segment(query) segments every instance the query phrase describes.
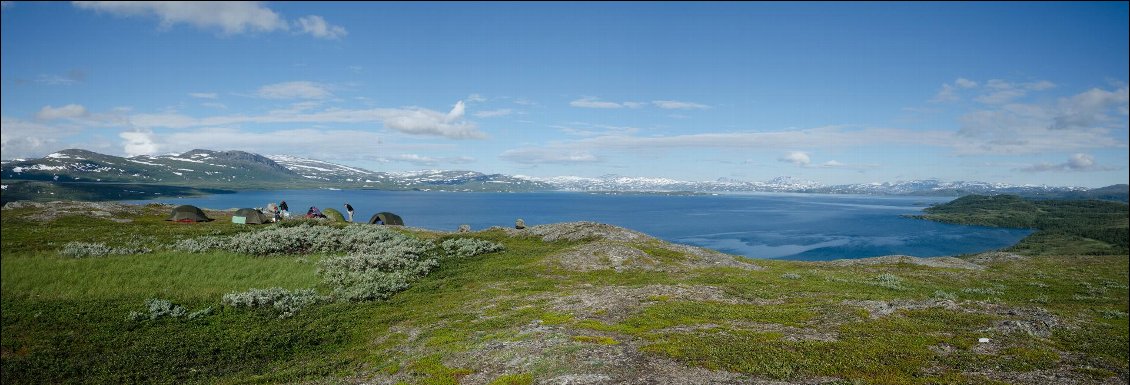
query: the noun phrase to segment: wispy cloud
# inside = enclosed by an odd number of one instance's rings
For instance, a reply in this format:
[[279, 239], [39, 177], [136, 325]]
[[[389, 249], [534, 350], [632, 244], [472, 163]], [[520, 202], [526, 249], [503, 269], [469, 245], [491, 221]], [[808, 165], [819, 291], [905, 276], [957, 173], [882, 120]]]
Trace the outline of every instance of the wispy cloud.
[[523, 164], [565, 164], [598, 162], [601, 159], [589, 151], [582, 149], [561, 148], [549, 147], [528, 147], [504, 151], [499, 157], [505, 160]]
[[50, 106], [45, 106], [36, 114], [36, 118], [40, 120], [52, 120], [68, 118], [72, 119], [86, 116], [88, 113], [84, 106], [76, 104], [69, 104], [57, 108]]
[[601, 101], [592, 97], [588, 97], [574, 100], [569, 103], [571, 107], [586, 108], [609, 109], [617, 109], [625, 107], [622, 104], [613, 102]]
[[1127, 120], [1128, 88], [1124, 85], [1113, 91], [1094, 89], [1060, 99], [1056, 102], [1035, 104], [1009, 103], [1001, 105], [988, 104], [985, 108], [967, 113], [960, 118], [960, 127], [953, 145], [958, 153], [967, 155], [986, 154], [1024, 154], [1048, 151], [1067, 151], [1091, 148], [1126, 148], [1126, 143], [1116, 138], [1111, 134], [1125, 129]]
[[188, 94], [190, 97], [202, 99], [214, 99], [218, 98], [218, 94], [216, 93], [211, 93], [193, 92], [195, 93], [190, 93]]
[[475, 162], [475, 158], [465, 157], [432, 157], [415, 154], [402, 154], [389, 157], [380, 157], [372, 159], [383, 163], [394, 162], [400, 162], [414, 164], [420, 166], [435, 166], [441, 164], [466, 164]]
[[256, 95], [262, 98], [271, 99], [325, 99], [333, 96], [327, 85], [308, 81], [293, 81], [291, 82], [278, 83], [263, 86], [256, 91]]
[[932, 102], [951, 102], [960, 100], [959, 89], [966, 89], [975, 88], [979, 85], [975, 81], [964, 78], [957, 78], [953, 84], [943, 84], [941, 90], [933, 97]]
[[652, 104], [660, 108], [665, 109], [680, 109], [684, 110], [699, 109], [708, 109], [711, 107], [706, 105], [697, 103], [681, 101], [667, 100], [657, 100], [652, 102]]
[[52, 86], [69, 86], [85, 82], [87, 75], [85, 71], [78, 69], [73, 69], [62, 75], [54, 74], [40, 74], [35, 80], [36, 83]]
[[[215, 31], [223, 35], [234, 35], [259, 32], [289, 31], [292, 23], [260, 2], [221, 1], [209, 2], [147, 1], [128, 2], [118, 1], [75, 1], [74, 5], [79, 8], [125, 17], [154, 17], [158, 19], [162, 29], [169, 29], [178, 24], [186, 24], [202, 30]], [[344, 37], [348, 32], [342, 27], [329, 24], [321, 16], [309, 15], [295, 20], [293, 24], [299, 33], [307, 34], [316, 38], [333, 39]]]
[[514, 110], [507, 108], [500, 109], [481, 111], [474, 113], [474, 116], [482, 118], [486, 118], [506, 116], [512, 114]]
[[1010, 82], [998, 79], [992, 79], [986, 82], [984, 89], [988, 92], [975, 98], [976, 101], [986, 104], [1001, 104], [1008, 103], [1025, 96], [1032, 91], [1040, 91], [1054, 88], [1055, 84], [1047, 80], [1033, 82], [1017, 83]]
[[1109, 171], [1117, 169], [1115, 168], [1101, 166], [1097, 165], [1093, 156], [1085, 153], [1075, 153], [1068, 160], [1062, 163], [1055, 164], [1047, 163], [1040, 163], [1016, 169], [1016, 171], [1031, 172], [1075, 172], [1098, 171]]

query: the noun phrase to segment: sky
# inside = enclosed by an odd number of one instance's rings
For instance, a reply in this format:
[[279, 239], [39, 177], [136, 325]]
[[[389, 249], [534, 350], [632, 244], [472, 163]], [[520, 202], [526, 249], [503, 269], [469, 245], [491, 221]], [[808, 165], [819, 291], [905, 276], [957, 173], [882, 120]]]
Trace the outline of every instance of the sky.
[[199, 148], [301, 156], [386, 172], [439, 169], [547, 177], [615, 175], [701, 181], [721, 179], [760, 181], [786, 176], [827, 184], [889, 182], [922, 179], [1099, 187], [1128, 181], [1128, 103], [1130, 14], [1127, 3], [673, 3], [97, 2], [3, 2], [1, 31], [0, 120], [3, 159], [40, 157], [62, 149], [79, 148], [120, 156], [177, 153]]

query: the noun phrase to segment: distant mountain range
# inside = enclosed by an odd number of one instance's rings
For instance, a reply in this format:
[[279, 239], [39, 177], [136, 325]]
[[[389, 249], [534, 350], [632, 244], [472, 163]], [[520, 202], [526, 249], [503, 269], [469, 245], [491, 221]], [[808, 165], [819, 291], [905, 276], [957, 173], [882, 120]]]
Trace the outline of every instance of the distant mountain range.
[[488, 174], [472, 171], [424, 171], [404, 173], [377, 172], [318, 160], [285, 155], [266, 156], [240, 151], [193, 150], [185, 153], [154, 156], [117, 157], [79, 149], [68, 149], [37, 159], [3, 160], [0, 176], [6, 184], [15, 181], [150, 184], [228, 189], [273, 188], [366, 188], [396, 190], [426, 190], [504, 192], [559, 191], [656, 192], [787, 192], [808, 193], [958, 196], [972, 194], [1011, 194], [1040, 197], [1094, 198], [1126, 201], [1127, 185], [1117, 185], [1093, 190], [1077, 187], [1046, 186], [957, 181], [947, 182], [934, 179], [879, 183], [826, 185], [785, 176], [758, 182], [723, 179], [712, 181], [695, 181], [610, 175], [594, 178], [567, 176], [546, 178], [516, 175]]

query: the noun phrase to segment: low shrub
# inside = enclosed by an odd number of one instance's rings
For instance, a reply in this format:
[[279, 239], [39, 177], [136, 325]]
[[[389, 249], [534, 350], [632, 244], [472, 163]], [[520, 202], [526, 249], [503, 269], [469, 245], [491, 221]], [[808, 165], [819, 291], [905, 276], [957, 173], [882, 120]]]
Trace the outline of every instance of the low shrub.
[[77, 258], [104, 257], [110, 255], [122, 255], [147, 253], [152, 250], [142, 247], [110, 247], [103, 243], [93, 243], [73, 241], [67, 243], [59, 252], [59, 254], [68, 257]]
[[318, 295], [314, 289], [304, 289], [292, 291], [276, 287], [277, 288], [259, 289], [252, 288], [244, 292], [235, 292], [224, 295], [222, 299], [223, 304], [239, 308], [270, 308], [279, 312], [279, 318], [288, 318], [295, 315], [301, 309], [325, 300], [323, 296]]
[[492, 242], [484, 240], [472, 238], [456, 238], [445, 240], [439, 244], [447, 258], [467, 258], [477, 255], [501, 251], [505, 249], [502, 245]]

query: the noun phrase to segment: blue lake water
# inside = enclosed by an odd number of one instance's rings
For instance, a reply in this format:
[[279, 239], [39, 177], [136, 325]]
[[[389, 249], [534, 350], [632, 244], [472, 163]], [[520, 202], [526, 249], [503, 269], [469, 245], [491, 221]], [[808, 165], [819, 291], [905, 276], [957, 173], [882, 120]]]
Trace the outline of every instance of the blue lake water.
[[954, 225], [900, 217], [905, 214], [917, 214], [928, 205], [952, 200], [944, 197], [891, 197], [847, 195], [789, 194], [740, 194], [677, 196], [653, 195], [619, 195], [576, 193], [483, 193], [417, 192], [361, 190], [271, 190], [182, 198], [164, 198], [157, 201], [175, 204], [190, 204], [212, 209], [264, 207], [271, 202], [286, 200], [292, 214], [304, 214], [309, 207], [332, 208], [344, 212], [344, 203], [349, 202], [356, 210], [355, 221], [363, 222], [376, 212], [387, 211], [400, 215], [409, 226], [454, 232], [462, 223], [478, 230], [493, 226], [512, 227], [517, 218], [523, 218], [528, 226], [569, 221], [594, 221], [630, 228], [668, 241], [699, 246], [753, 258], [775, 258], [797, 260], [826, 260], [900, 254], [924, 257], [974, 253], [1010, 246], [1032, 232], [1027, 230]]

